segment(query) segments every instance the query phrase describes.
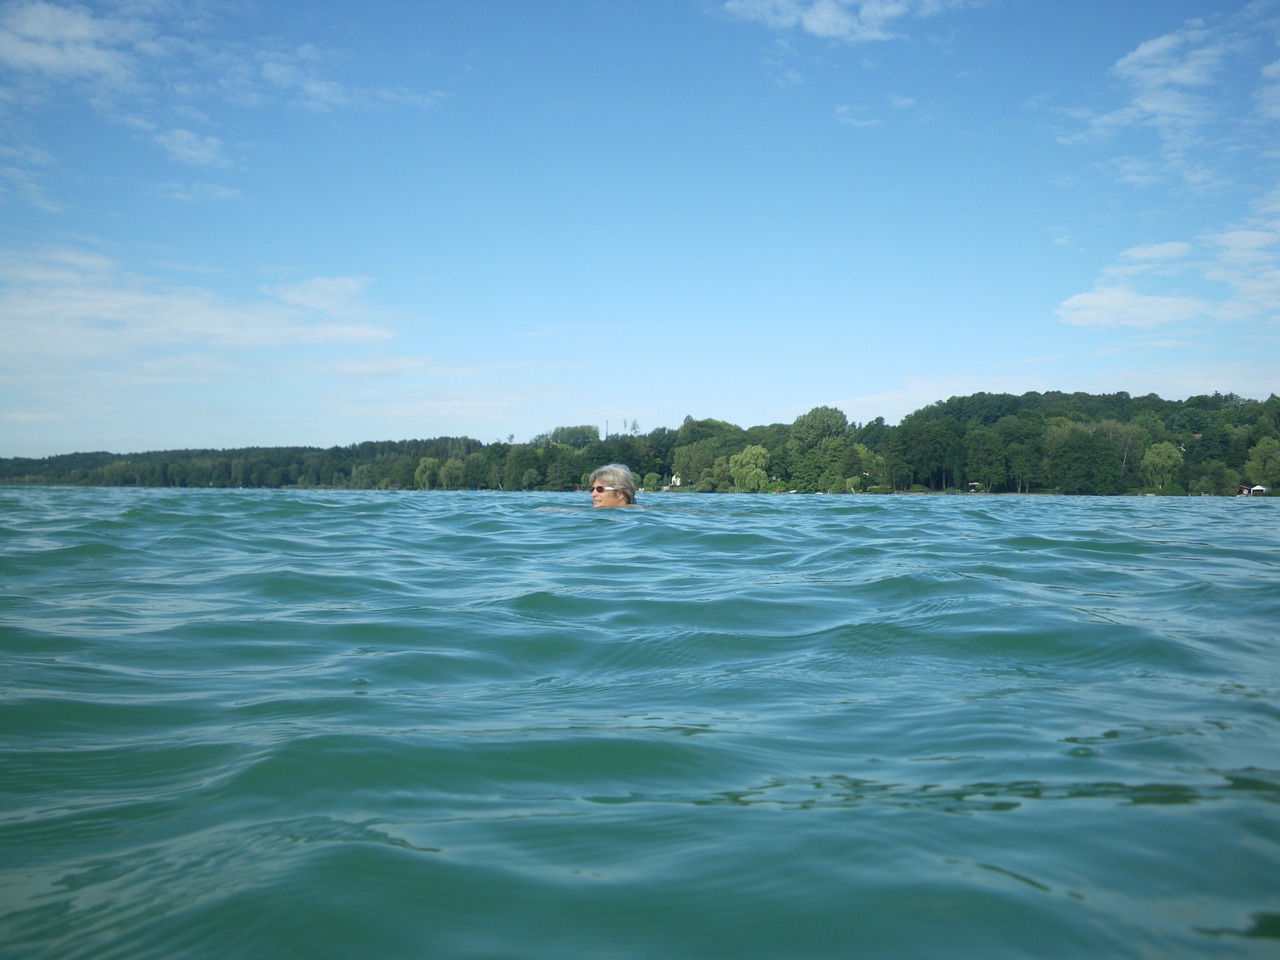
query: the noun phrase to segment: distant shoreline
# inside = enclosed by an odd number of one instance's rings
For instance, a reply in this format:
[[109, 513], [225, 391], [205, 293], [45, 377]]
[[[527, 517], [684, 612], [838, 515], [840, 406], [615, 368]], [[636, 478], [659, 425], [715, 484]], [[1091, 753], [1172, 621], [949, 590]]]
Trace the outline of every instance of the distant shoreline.
[[1218, 393], [1174, 401], [1125, 394], [1033, 393], [1018, 395], [981, 393], [934, 403], [890, 425], [882, 419], [852, 424], [836, 407], [816, 407], [790, 422], [743, 428], [722, 420], [686, 418], [679, 428], [602, 436], [594, 425], [559, 427], [524, 444], [447, 436], [428, 440], [368, 441], [343, 447], [264, 447], [154, 451], [122, 455], [103, 451], [36, 458], [0, 458], [0, 485], [343, 489], [575, 491], [598, 465], [614, 461], [627, 464], [645, 489], [680, 488], [671, 492], [984, 495], [1237, 495], [1244, 487], [1280, 488], [1280, 395], [1259, 401]]

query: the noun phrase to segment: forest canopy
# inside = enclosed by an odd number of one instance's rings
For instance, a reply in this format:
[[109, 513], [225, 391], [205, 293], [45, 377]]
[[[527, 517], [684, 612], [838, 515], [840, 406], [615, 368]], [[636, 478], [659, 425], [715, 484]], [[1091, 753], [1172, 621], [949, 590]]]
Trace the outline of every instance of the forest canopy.
[[577, 490], [594, 467], [611, 461], [629, 464], [644, 489], [701, 492], [887, 493], [953, 491], [1113, 495], [1133, 493], [1230, 495], [1259, 486], [1280, 490], [1280, 396], [1261, 401], [1217, 393], [1173, 401], [1150, 395], [1031, 392], [1020, 395], [979, 393], [938, 402], [911, 413], [894, 426], [881, 419], [851, 424], [842, 411], [825, 405], [813, 409], [791, 422], [744, 428], [722, 420], [687, 417], [677, 429], [661, 427], [643, 435], [634, 421], [622, 432], [602, 437], [594, 425], [559, 426], [525, 443], [481, 441], [465, 437], [367, 442], [329, 448], [291, 447], [164, 451], [128, 454], [99, 452], [0, 460], [0, 484], [379, 489]]

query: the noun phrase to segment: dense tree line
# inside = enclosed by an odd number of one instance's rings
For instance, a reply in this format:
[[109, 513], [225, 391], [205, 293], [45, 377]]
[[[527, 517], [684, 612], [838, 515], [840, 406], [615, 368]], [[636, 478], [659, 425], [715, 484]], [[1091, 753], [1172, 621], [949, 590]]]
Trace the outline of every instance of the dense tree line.
[[1153, 395], [1032, 393], [1019, 395], [980, 393], [939, 402], [912, 413], [894, 427], [880, 418], [864, 424], [850, 423], [839, 409], [819, 406], [788, 423], [743, 428], [725, 421], [687, 417], [678, 429], [660, 428], [642, 435], [634, 422], [629, 431], [602, 438], [594, 425], [559, 427], [526, 443], [484, 442], [465, 437], [359, 443], [330, 449], [295, 447], [165, 451], [139, 454], [81, 453], [37, 459], [0, 459], [0, 483], [192, 487], [294, 487], [412, 489], [576, 490], [594, 467], [610, 461], [628, 463], [645, 489], [705, 492], [796, 492], [863, 493], [972, 491], [1115, 495], [1137, 493], [1234, 495], [1242, 485], [1280, 489], [1280, 396], [1259, 401], [1215, 393], [1172, 402]]

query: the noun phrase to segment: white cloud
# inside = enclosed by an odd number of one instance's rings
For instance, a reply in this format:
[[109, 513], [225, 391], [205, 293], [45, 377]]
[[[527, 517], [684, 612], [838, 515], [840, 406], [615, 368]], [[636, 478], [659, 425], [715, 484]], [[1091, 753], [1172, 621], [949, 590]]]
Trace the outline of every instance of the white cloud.
[[1146, 135], [1152, 147], [1113, 158], [1108, 165], [1117, 179], [1132, 186], [1147, 187], [1169, 180], [1199, 187], [1222, 185], [1233, 163], [1273, 139], [1259, 136], [1257, 122], [1280, 118], [1280, 69], [1257, 61], [1265, 52], [1265, 38], [1276, 34], [1267, 4], [1251, 4], [1238, 14], [1211, 23], [1196, 19], [1165, 35], [1141, 43], [1111, 67], [1124, 101], [1109, 109], [1074, 108], [1060, 112], [1074, 123], [1058, 140], [1067, 145], [1100, 144], [1130, 136], [1125, 145], [1137, 146]]
[[173, 129], [157, 135], [153, 139], [163, 147], [170, 158], [192, 166], [210, 166], [225, 167], [230, 165], [223, 153], [223, 142], [215, 137], [202, 137], [188, 130], [182, 129]]
[[1181, 259], [1187, 256], [1192, 250], [1192, 246], [1184, 242], [1165, 242], [1134, 247], [1121, 252], [1121, 257], [1142, 261], [1161, 261]]
[[[1110, 112], [1073, 114], [1084, 126], [1069, 142], [1082, 143], [1131, 134], [1125, 147], [1137, 146], [1141, 135], [1148, 135], [1150, 149], [1129, 150], [1099, 164], [1122, 183], [1149, 191], [1162, 184], [1195, 189], [1196, 201], [1228, 189], [1252, 188], [1274, 163], [1273, 133], [1264, 103], [1280, 74], [1280, 67], [1262, 58], [1275, 55], [1263, 44], [1276, 36], [1275, 3], [1248, 4], [1239, 14], [1214, 21], [1191, 20], [1177, 30], [1140, 44], [1115, 64], [1112, 74], [1122, 83], [1128, 100]], [[1273, 324], [1280, 311], [1280, 189], [1254, 200], [1253, 212], [1238, 222], [1204, 229], [1192, 238], [1161, 241], [1129, 247], [1099, 272], [1092, 290], [1068, 298], [1057, 309], [1058, 318], [1075, 326], [1147, 328], [1177, 324], [1207, 345], [1222, 323]], [[1169, 214], [1187, 201], [1180, 195], [1153, 209]]]
[[247, 302], [234, 302], [200, 287], [176, 287], [125, 271], [111, 259], [84, 249], [59, 248], [34, 251], [0, 252], [0, 337], [7, 345], [0, 369], [10, 375], [31, 365], [60, 368], [73, 361], [111, 359], [112, 363], [139, 361], [168, 353], [196, 350], [230, 353], [261, 347], [372, 342], [388, 339], [386, 328], [362, 320], [355, 299], [364, 282], [345, 278], [320, 278], [287, 288], [276, 298]]
[[836, 108], [834, 112], [837, 122], [843, 125], [860, 128], [877, 126], [882, 125], [884, 121], [880, 119], [861, 116], [862, 108], [847, 105], [843, 105]]
[[1222, 251], [1222, 260], [1236, 263], [1258, 263], [1274, 261], [1275, 255], [1270, 248], [1275, 247], [1280, 240], [1280, 235], [1274, 230], [1246, 229], [1231, 229], [1210, 236], [1209, 240]]
[[236, 200], [241, 197], [240, 191], [221, 184], [205, 182], [195, 182], [191, 183], [169, 183], [156, 185], [157, 194], [184, 202], [192, 203]]
[[[205, 19], [206, 10], [197, 6], [160, 3], [125, 4], [107, 13], [35, 0], [22, 0], [0, 8], [0, 68], [8, 70], [10, 85], [0, 89], [0, 101], [13, 108], [41, 109], [51, 91], [68, 90], [81, 97], [105, 121], [145, 133], [174, 162], [201, 167], [229, 167], [226, 142], [197, 128], [214, 123], [220, 107], [259, 108], [277, 103], [317, 111], [346, 109], [429, 108], [444, 98], [439, 90], [422, 92], [403, 87], [359, 87], [343, 83], [333, 75], [340, 56], [309, 43], [286, 49], [220, 39], [217, 20]], [[4, 177], [15, 185], [32, 182], [32, 167], [11, 168]], [[41, 195], [29, 188], [14, 192], [38, 202]]]
[[1146, 327], [1204, 319], [1209, 311], [1209, 305], [1195, 298], [1142, 294], [1126, 287], [1098, 287], [1089, 292], [1075, 295], [1063, 302], [1056, 312], [1064, 322], [1078, 326], [1098, 326], [1102, 327], [1125, 326]]
[[0, 426], [0, 445], [11, 455], [74, 449], [141, 449], [140, 444], [167, 446], [272, 442], [276, 436], [296, 437], [302, 427], [300, 411], [328, 398], [334, 379], [324, 368], [334, 360], [357, 357], [360, 351], [385, 345], [392, 337], [390, 328], [367, 317], [374, 312], [356, 299], [364, 281], [322, 277], [290, 286], [279, 295], [237, 301], [200, 286], [178, 286], [124, 270], [115, 260], [90, 250], [65, 247], [34, 250], [0, 250], [0, 385], [8, 400]]
[[362, 380], [383, 380], [390, 377], [399, 377], [423, 374], [433, 369], [434, 363], [430, 356], [397, 356], [339, 361], [331, 367], [332, 371], [340, 376], [356, 378]]
[[333, 57], [313, 45], [307, 44], [288, 51], [276, 50], [260, 51], [256, 56], [260, 74], [267, 87], [285, 93], [290, 104], [318, 112], [391, 106], [421, 108], [432, 107], [445, 97], [438, 89], [422, 93], [404, 88], [369, 88], [344, 84], [327, 76], [326, 71]]
[[[366, 296], [362, 278], [317, 277], [247, 297], [229, 297], [204, 284], [176, 285], [155, 274], [127, 271], [116, 259], [84, 247], [47, 247], [36, 249], [0, 249], [0, 391], [8, 398], [0, 418], [0, 446], [7, 455], [39, 455], [76, 449], [156, 449], [175, 446], [297, 442], [365, 439], [383, 428], [371, 422], [337, 423], [327, 418], [319, 429], [306, 418], [366, 391], [393, 408], [401, 391], [387, 386], [397, 369], [404, 377], [399, 386], [415, 388], [413, 364], [399, 364], [392, 328]], [[375, 362], [361, 374], [360, 362], [367, 356]], [[512, 382], [508, 373], [492, 377], [498, 384]], [[337, 375], [339, 365], [348, 363], [351, 376]], [[388, 357], [390, 366], [375, 363]]]
[[1267, 119], [1275, 120], [1280, 119], [1280, 61], [1276, 61], [1265, 66], [1260, 72], [1263, 82], [1256, 93], [1255, 97], [1260, 114]]
[[358, 312], [357, 298], [368, 284], [367, 278], [351, 277], [316, 278], [276, 288], [272, 291], [282, 302], [332, 316], [348, 316]]
[[[814, 0], [806, 7], [801, 7], [798, 15], [800, 24], [805, 31], [821, 37], [846, 38], [862, 32], [857, 17], [850, 15], [847, 5], [841, 3], [836, 0]], [[877, 36], [866, 39], [881, 39]]]
[[1226, 319], [1247, 321], [1261, 319], [1276, 320], [1280, 314], [1280, 231], [1244, 228], [1226, 230], [1206, 237], [1206, 245], [1213, 255], [1205, 269], [1206, 278], [1229, 287], [1232, 295], [1221, 305], [1221, 315]]
[[56, 166], [50, 154], [32, 145], [8, 146], [0, 144], [0, 200], [14, 194], [28, 204], [39, 209], [55, 213], [64, 210], [63, 205], [49, 195], [45, 182]]
[[0, 64], [20, 73], [33, 74], [59, 80], [94, 78], [120, 85], [133, 82], [135, 69], [134, 59], [128, 47], [146, 37], [149, 29], [141, 21], [125, 18], [100, 18], [81, 7], [69, 7], [43, 2], [11, 4], [0, 13]]
[[20, 75], [63, 82], [83, 78], [134, 88], [139, 95], [165, 90], [174, 110], [203, 115], [189, 100], [220, 91], [240, 102], [263, 102], [274, 91], [286, 91], [294, 102], [315, 110], [378, 105], [429, 106], [442, 98], [439, 90], [423, 93], [404, 88], [352, 88], [327, 75], [335, 56], [310, 43], [287, 49], [249, 49], [243, 43], [216, 42], [208, 38], [213, 28], [186, 9], [175, 9], [169, 18], [164, 4], [134, 6], [135, 15], [120, 13], [98, 16], [81, 7], [68, 7], [36, 0], [10, 4], [0, 14], [0, 64]]
[[892, 28], [899, 21], [933, 16], [949, 10], [975, 5], [975, 0], [727, 0], [722, 9], [735, 18], [759, 23], [776, 30], [799, 30], [817, 37], [857, 43], [891, 40], [903, 35]]
[[284, 91], [292, 98], [292, 102], [311, 110], [326, 111], [354, 106], [358, 98], [341, 83], [324, 77], [320, 72], [323, 62], [318, 50], [314, 46], [307, 45], [290, 52], [259, 52], [258, 57], [262, 77], [267, 83]]
[[[1079, 326], [1121, 326], [1148, 327], [1173, 323], [1215, 325], [1224, 322], [1249, 323], [1275, 322], [1280, 315], [1280, 224], [1274, 223], [1270, 196], [1255, 203], [1256, 212], [1245, 220], [1201, 235], [1195, 242], [1169, 241], [1129, 248], [1121, 253], [1119, 262], [1102, 270], [1093, 290], [1066, 299], [1056, 312], [1062, 321]], [[1150, 292], [1158, 282], [1164, 289], [1200, 291], [1198, 295], [1158, 295]]]

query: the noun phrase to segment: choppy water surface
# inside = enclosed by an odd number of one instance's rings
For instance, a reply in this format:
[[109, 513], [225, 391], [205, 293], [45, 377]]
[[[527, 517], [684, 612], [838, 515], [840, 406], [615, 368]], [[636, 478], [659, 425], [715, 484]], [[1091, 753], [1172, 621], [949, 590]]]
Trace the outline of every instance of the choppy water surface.
[[589, 511], [585, 496], [517, 494], [0, 489], [0, 954], [10, 957], [783, 957], [1276, 957], [1280, 945], [1280, 500], [1126, 498], [649, 496], [647, 510]]

